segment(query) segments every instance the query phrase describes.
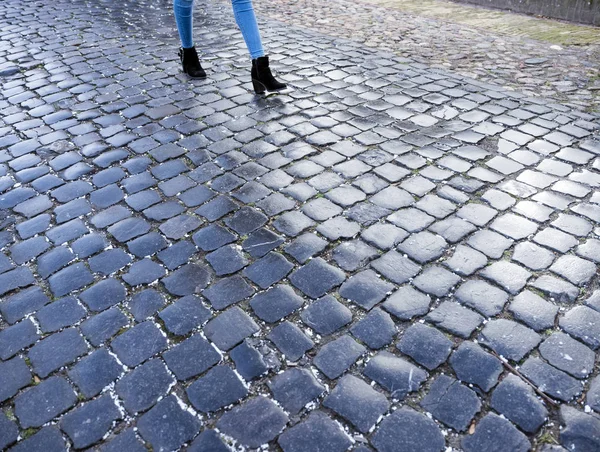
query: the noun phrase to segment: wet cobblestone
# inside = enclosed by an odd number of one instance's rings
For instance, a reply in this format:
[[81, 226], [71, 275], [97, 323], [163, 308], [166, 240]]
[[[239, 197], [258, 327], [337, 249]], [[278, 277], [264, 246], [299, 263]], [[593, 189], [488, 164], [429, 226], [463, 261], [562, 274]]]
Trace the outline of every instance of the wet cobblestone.
[[0, 435], [0, 448], [18, 451], [44, 447], [49, 450], [245, 450], [302, 451], [490, 450], [501, 441], [511, 450], [542, 450], [546, 442], [570, 448], [597, 443], [599, 403], [597, 350], [600, 345], [599, 268], [600, 117], [551, 100], [471, 78], [337, 37], [261, 18], [263, 34], [277, 73], [294, 89], [275, 97], [252, 95], [246, 51], [227, 4], [197, 2], [197, 41], [210, 77], [196, 82], [181, 74], [176, 56], [177, 40], [170, 2], [61, 0], [35, 5], [9, 0], [0, 6]]

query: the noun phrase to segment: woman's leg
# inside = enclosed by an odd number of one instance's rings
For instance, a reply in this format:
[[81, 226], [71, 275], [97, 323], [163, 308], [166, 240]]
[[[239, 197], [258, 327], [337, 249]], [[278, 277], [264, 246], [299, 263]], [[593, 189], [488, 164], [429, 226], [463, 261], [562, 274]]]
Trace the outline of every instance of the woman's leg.
[[193, 20], [193, 10], [194, 0], [174, 0], [173, 5], [175, 18], [183, 49], [194, 47], [192, 32]]
[[241, 31], [243, 37], [249, 52], [252, 59], [255, 59], [264, 56], [264, 52], [258, 27], [251, 0], [232, 0], [233, 11], [236, 22]]

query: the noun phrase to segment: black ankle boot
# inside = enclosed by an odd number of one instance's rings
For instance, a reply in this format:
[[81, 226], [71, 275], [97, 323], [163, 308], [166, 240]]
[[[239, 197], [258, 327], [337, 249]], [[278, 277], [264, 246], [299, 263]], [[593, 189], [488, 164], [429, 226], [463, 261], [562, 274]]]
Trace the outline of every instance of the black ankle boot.
[[190, 48], [179, 48], [179, 56], [181, 60], [182, 64], [182, 70], [192, 78], [205, 78], [206, 74], [199, 61], [198, 55], [194, 46]]
[[280, 91], [287, 88], [288, 86], [276, 80], [272, 74], [269, 67], [269, 61], [267, 56], [263, 56], [252, 60], [252, 66], [251, 73], [253, 88], [257, 94], [261, 94], [267, 91], [267, 92]]

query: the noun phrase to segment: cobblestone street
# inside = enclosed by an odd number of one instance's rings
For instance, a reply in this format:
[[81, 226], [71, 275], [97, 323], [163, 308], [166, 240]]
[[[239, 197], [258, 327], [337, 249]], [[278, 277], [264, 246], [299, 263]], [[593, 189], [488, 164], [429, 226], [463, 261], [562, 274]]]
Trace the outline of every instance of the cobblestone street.
[[[532, 41], [524, 40], [522, 54], [541, 80], [555, 68], [553, 83], [571, 74], [577, 90], [526, 82], [467, 77], [469, 70], [393, 48], [365, 46], [348, 28], [301, 23], [307, 12], [287, 21], [285, 3], [256, 1], [262, 33], [276, 73], [294, 90], [265, 98], [252, 92], [249, 58], [227, 2], [196, 1], [195, 38], [208, 79], [192, 80], [182, 73], [177, 55], [179, 42], [169, 0], [5, 0], [0, 3], [0, 450], [15, 452], [83, 450], [119, 452], [167, 451], [402, 452], [600, 451], [600, 275], [600, 116], [593, 61], [597, 46], [565, 50], [562, 66], [546, 65]], [[508, 48], [519, 48], [516, 36]]]

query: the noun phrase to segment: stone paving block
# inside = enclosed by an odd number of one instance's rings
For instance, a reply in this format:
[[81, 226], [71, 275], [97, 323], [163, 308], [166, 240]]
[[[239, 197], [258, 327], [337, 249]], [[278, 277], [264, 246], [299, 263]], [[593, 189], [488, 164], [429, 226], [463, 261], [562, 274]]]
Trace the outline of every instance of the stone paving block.
[[98, 346], [118, 332], [122, 328], [129, 323], [127, 316], [117, 308], [112, 308], [93, 316], [83, 322], [80, 326], [82, 332], [88, 341], [94, 346]]
[[358, 378], [351, 375], [347, 375], [339, 380], [335, 388], [325, 399], [323, 403], [326, 407], [331, 409], [352, 423], [357, 429], [363, 433], [367, 433], [375, 424], [380, 416], [388, 410], [390, 405], [388, 401], [384, 395], [376, 391], [369, 385]]
[[32, 380], [32, 375], [25, 361], [20, 357], [16, 357], [12, 359], [0, 364], [0, 401], [4, 402], [17, 394], [19, 390], [31, 384]]
[[235, 372], [226, 366], [216, 366], [209, 371], [202, 377], [199, 378], [187, 388], [187, 394], [190, 401], [195, 408], [203, 412], [209, 412], [218, 410], [243, 398], [247, 395], [248, 389], [240, 379], [236, 376]]
[[596, 265], [593, 263], [575, 256], [566, 255], [558, 258], [550, 268], [550, 270], [562, 276], [574, 284], [578, 285], [582, 285], [588, 282], [597, 273]]
[[481, 408], [481, 403], [475, 392], [448, 376], [440, 375], [433, 383], [427, 396], [421, 401], [420, 405], [425, 409], [432, 413], [435, 418], [458, 431], [464, 431], [468, 426], [475, 415]]
[[496, 388], [492, 394], [491, 403], [494, 409], [512, 421], [524, 430], [531, 433], [536, 432], [544, 422], [548, 414], [548, 412], [544, 406], [537, 398], [535, 393], [532, 388], [515, 375], [509, 374]]
[[521, 242], [516, 245], [513, 254], [512, 259], [523, 264], [533, 270], [542, 270], [550, 266], [555, 258], [554, 254], [551, 252], [530, 242]]
[[83, 405], [75, 410], [67, 414], [61, 419], [60, 424], [61, 428], [68, 434], [77, 448], [83, 448], [93, 444], [100, 440], [104, 435], [112, 426], [114, 421], [121, 418], [121, 415], [110, 395], [105, 395]]
[[296, 294], [290, 286], [284, 285], [277, 285], [266, 291], [257, 295], [250, 300], [250, 305], [255, 313], [260, 319], [270, 323], [277, 322], [293, 312], [304, 304], [304, 300]]
[[76, 290], [80, 289], [93, 282], [93, 276], [85, 266], [83, 263], [76, 263], [63, 269], [51, 276], [48, 280], [53, 294], [58, 297], [68, 294]]
[[391, 343], [397, 332], [394, 322], [388, 314], [380, 309], [376, 308], [364, 318], [354, 325], [350, 330], [353, 335], [372, 349], [379, 349]]
[[460, 277], [440, 266], [435, 265], [427, 268], [413, 280], [413, 285], [425, 293], [440, 297], [447, 295], [460, 280]]
[[467, 242], [470, 246], [481, 252], [491, 258], [497, 259], [501, 258], [504, 252], [514, 243], [512, 239], [506, 238], [492, 231], [486, 229], [482, 229], [471, 236]]
[[391, 393], [393, 399], [402, 400], [411, 392], [418, 390], [421, 384], [425, 381], [428, 376], [427, 372], [403, 359], [396, 356], [388, 352], [380, 352], [369, 360], [363, 371], [364, 375], [376, 382]]
[[87, 312], [84, 307], [80, 305], [74, 297], [66, 297], [55, 301], [39, 310], [36, 314], [37, 319], [43, 332], [47, 333], [57, 331], [67, 326], [73, 325], [86, 316]]
[[597, 433], [599, 427], [598, 420], [595, 416], [583, 413], [571, 407], [563, 406], [560, 411], [561, 422], [566, 425], [560, 434], [560, 443], [567, 448], [573, 449], [592, 450], [596, 448], [600, 445], [600, 439]]
[[425, 452], [439, 452], [444, 450], [445, 444], [444, 438], [438, 426], [433, 421], [422, 414], [408, 407], [404, 407], [395, 411], [384, 419], [376, 432], [373, 436], [372, 442], [379, 452], [392, 452], [400, 448], [408, 450], [419, 450]]
[[325, 392], [325, 387], [321, 385], [311, 372], [305, 369], [292, 368], [278, 375], [268, 383], [269, 387], [275, 398], [286, 410], [293, 414], [297, 414], [308, 404]]
[[447, 246], [446, 241], [440, 236], [424, 231], [410, 236], [396, 248], [399, 250], [404, 252], [411, 258], [422, 264], [439, 258], [444, 252]]
[[8, 446], [17, 441], [19, 434], [19, 430], [17, 424], [11, 420], [9, 420], [4, 414], [0, 414], [0, 447], [4, 448]]
[[565, 303], [573, 302], [579, 296], [579, 291], [577, 287], [561, 279], [548, 275], [542, 275], [531, 283], [532, 286], [551, 298], [551, 301], [555, 301]]
[[[274, 439], [284, 428], [288, 421], [288, 417], [285, 412], [271, 401], [262, 396], [251, 399], [223, 415], [216, 424], [219, 430], [227, 435], [232, 437], [241, 444], [246, 446], [255, 448]], [[246, 422], [247, 419], [253, 419], [253, 422]]]
[[167, 340], [162, 331], [152, 321], [147, 321], [137, 325], [121, 334], [111, 341], [111, 346], [119, 358], [119, 360], [129, 367], [134, 367], [161, 351], [167, 347]]
[[324, 345], [321, 348], [313, 360], [313, 362], [328, 378], [333, 379], [338, 377], [354, 364], [357, 360], [367, 349], [355, 341], [349, 335], [344, 335], [339, 338]]
[[123, 275], [122, 279], [131, 286], [137, 286], [143, 284], [148, 284], [152, 283], [165, 275], [166, 271], [162, 266], [147, 258], [136, 262], [130, 266], [128, 272]]
[[458, 378], [462, 381], [479, 386], [483, 391], [488, 392], [497, 382], [499, 377], [503, 370], [501, 362], [495, 357], [487, 353], [478, 345], [472, 342], [463, 342], [453, 353], [449, 361]]
[[475, 329], [483, 322], [484, 318], [477, 313], [466, 308], [455, 302], [449, 301], [444, 301], [436, 308], [429, 313], [426, 318], [430, 322], [451, 333], [460, 336], [467, 339]]
[[105, 275], [109, 275], [123, 268], [132, 261], [132, 258], [121, 249], [117, 248], [115, 249], [109, 249], [89, 259], [88, 263], [91, 270]]
[[485, 255], [466, 246], [462, 245], [457, 245], [451, 258], [444, 261], [444, 265], [451, 269], [453, 272], [463, 276], [468, 276], [472, 274], [476, 271], [482, 268], [487, 264], [488, 260]]
[[314, 347], [314, 342], [300, 330], [300, 328], [293, 324], [287, 321], [280, 324], [271, 331], [267, 337], [268, 339], [272, 341], [285, 357], [288, 361], [296, 361], [301, 358], [304, 354], [306, 352]]
[[38, 432], [27, 438], [22, 440], [11, 448], [11, 452], [23, 452], [39, 450], [44, 450], [50, 452], [61, 452], [67, 449], [67, 445], [65, 440], [59, 429], [55, 425], [41, 428]]
[[239, 307], [235, 306], [230, 308], [211, 320], [204, 328], [204, 332], [208, 339], [212, 341], [222, 350], [228, 350], [232, 348], [244, 339], [260, 330], [259, 326], [246, 314], [239, 308]]
[[237, 372], [247, 381], [249, 381], [264, 374], [269, 369], [266, 364], [262, 354], [246, 340], [230, 351], [230, 355], [235, 364]]
[[346, 433], [341, 429], [339, 425], [325, 414], [319, 411], [315, 411], [303, 422], [298, 424], [293, 427], [288, 429], [279, 437], [278, 442], [284, 452], [298, 452], [319, 451], [341, 452], [346, 450], [351, 446], [352, 442]]
[[486, 268], [480, 272], [481, 276], [498, 284], [512, 294], [518, 293], [526, 284], [527, 280], [531, 277], [531, 273], [519, 266], [505, 261], [499, 261]]
[[523, 364], [520, 369], [522, 374], [541, 390], [552, 397], [567, 402], [583, 392], [583, 386], [581, 382], [566, 373], [559, 370], [537, 357], [530, 357]]
[[361, 267], [365, 266], [367, 262], [378, 255], [376, 249], [359, 240], [352, 240], [354, 241], [342, 243], [333, 250], [332, 258], [345, 270], [348, 271], [354, 271]]
[[365, 309], [370, 310], [376, 304], [385, 298], [386, 295], [393, 289], [393, 285], [381, 280], [377, 277], [376, 273], [371, 270], [366, 270], [351, 277], [342, 285], [339, 291], [341, 296], [354, 302]]
[[126, 288], [117, 280], [112, 278], [108, 278], [97, 283], [80, 294], [80, 298], [86, 305], [89, 309], [96, 312], [100, 312], [121, 302], [126, 298]]
[[509, 309], [517, 319], [523, 322], [536, 331], [542, 331], [550, 328], [554, 326], [555, 320], [559, 307], [545, 300], [531, 291], [525, 290], [515, 297], [510, 304]]
[[15, 289], [28, 286], [34, 282], [34, 277], [29, 268], [25, 267], [20, 267], [6, 272], [0, 275], [0, 297], [7, 293]]
[[114, 357], [108, 353], [107, 349], [99, 349], [79, 361], [68, 373], [70, 379], [74, 382], [85, 397], [90, 398], [95, 396], [101, 392], [104, 388], [118, 378], [123, 370]]
[[478, 311], [486, 317], [492, 317], [501, 312], [508, 299], [508, 294], [505, 292], [492, 286], [481, 280], [469, 280], [458, 288], [455, 295], [458, 301]]
[[161, 450], [173, 450], [178, 448], [188, 441], [194, 438], [201, 428], [201, 421], [180, 406], [175, 395], [170, 395], [163, 399], [149, 411], [140, 417], [137, 426], [141, 436], [151, 444], [154, 449]]
[[285, 257], [278, 253], [274, 252], [271, 252], [246, 268], [243, 273], [249, 279], [263, 289], [266, 289], [286, 277], [289, 272], [293, 269], [293, 264], [288, 261]]
[[4, 300], [0, 305], [0, 312], [5, 320], [9, 323], [12, 324], [20, 320], [27, 315], [40, 309], [50, 301], [47, 295], [38, 287], [31, 287], [33, 288], [26, 289], [4, 299]]
[[346, 277], [342, 271], [328, 264], [321, 258], [311, 259], [309, 263], [292, 273], [289, 278], [293, 285], [312, 298], [317, 298], [323, 295], [336, 286], [342, 283]]
[[28, 357], [31, 361], [36, 374], [43, 378], [61, 367], [74, 361], [80, 356], [84, 355], [89, 350], [79, 331], [75, 328], [68, 328], [59, 333], [52, 334], [36, 344], [29, 350]]
[[489, 450], [495, 448], [499, 444], [503, 444], [507, 450], [525, 452], [531, 449], [531, 445], [526, 436], [522, 433], [508, 421], [501, 417], [493, 413], [488, 413], [477, 425], [473, 435], [463, 437], [461, 444], [465, 452], [473, 452], [483, 450]]
[[177, 335], [185, 335], [204, 323], [212, 316], [211, 311], [202, 304], [200, 298], [194, 295], [190, 295], [180, 299], [163, 310], [159, 312], [159, 316], [163, 321], [167, 330], [171, 333]]
[[519, 216], [509, 213], [497, 218], [491, 223], [490, 228], [514, 240], [519, 240], [527, 237], [533, 234], [537, 231], [538, 227], [535, 223]]
[[398, 210], [387, 218], [392, 223], [400, 228], [410, 232], [418, 232], [426, 228], [434, 222], [435, 218], [418, 209], [412, 208], [406, 208]]
[[564, 371], [578, 378], [584, 378], [592, 371], [595, 358], [594, 352], [568, 335], [563, 333], [558, 332], [551, 335], [540, 345], [539, 349], [542, 356], [551, 364], [555, 367]]
[[422, 324], [414, 324], [406, 330], [397, 345], [398, 349], [415, 360], [418, 363], [430, 370], [434, 369], [446, 361], [450, 353], [452, 346], [452, 342], [436, 329]]
[[501, 319], [489, 321], [479, 335], [479, 341], [483, 344], [494, 350], [498, 354], [514, 361], [519, 361], [542, 341], [540, 336], [532, 330], [518, 323], [509, 320]]
[[596, 350], [600, 344], [600, 313], [586, 306], [576, 306], [568, 311], [564, 316], [559, 319], [559, 324], [562, 329], [571, 335], [581, 340]]
[[133, 452], [144, 452], [145, 448], [136, 436], [132, 428], [125, 430], [121, 432], [111, 440], [102, 447], [100, 449], [101, 452], [117, 452], [121, 450], [127, 450]]
[[310, 304], [301, 314], [301, 318], [304, 323], [319, 333], [326, 335], [331, 334], [352, 321], [352, 313], [347, 307], [340, 303], [332, 295], [327, 295]]
[[40, 384], [29, 389], [15, 398], [15, 414], [23, 428], [34, 427], [39, 427], [70, 408], [75, 405], [77, 399], [74, 390], [64, 378], [55, 376], [44, 380]]
[[198, 335], [192, 335], [191, 337], [169, 349], [163, 353], [163, 357], [168, 367], [176, 376], [178, 380], [185, 380], [202, 373], [220, 361], [221, 356], [217, 350], [205, 339]]

